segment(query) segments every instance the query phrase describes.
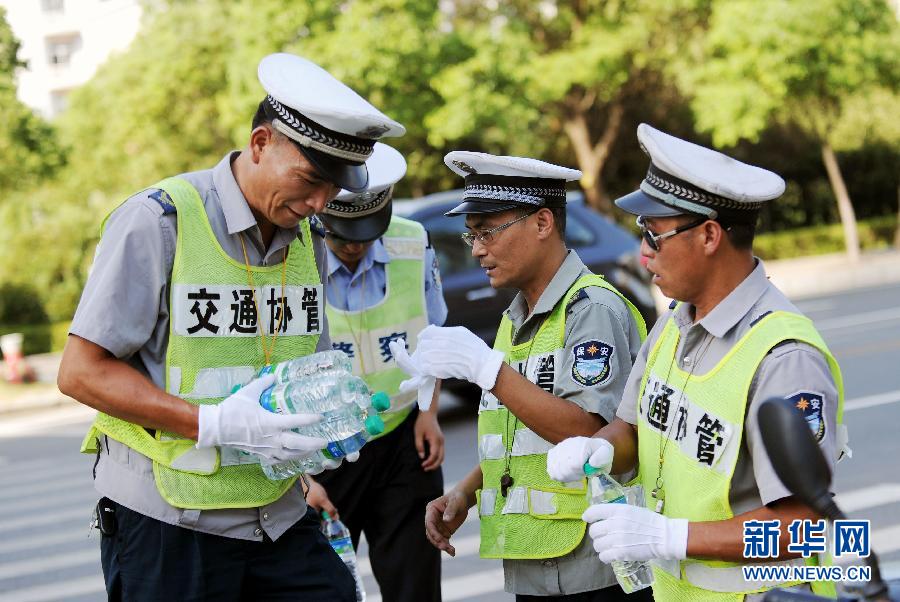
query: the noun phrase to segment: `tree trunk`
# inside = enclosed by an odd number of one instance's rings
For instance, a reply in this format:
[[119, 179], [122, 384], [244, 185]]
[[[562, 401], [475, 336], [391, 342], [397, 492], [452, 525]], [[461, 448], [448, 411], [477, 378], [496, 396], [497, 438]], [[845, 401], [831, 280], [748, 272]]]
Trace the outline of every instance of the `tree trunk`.
[[595, 144], [592, 140], [586, 114], [593, 107], [593, 97], [587, 97], [580, 102], [570, 104], [571, 111], [563, 126], [574, 150], [579, 167], [583, 174], [580, 184], [584, 192], [587, 203], [602, 213], [611, 214], [612, 204], [602, 183], [602, 170], [609, 157], [613, 145], [618, 135], [624, 114], [624, 106], [618, 102], [613, 102], [609, 107], [608, 115], [603, 133]]
[[828, 176], [831, 185], [837, 201], [839, 213], [843, 228], [847, 255], [851, 261], [855, 262], [859, 260], [860, 249], [855, 212], [834, 152], [829, 143], [825, 141], [822, 146], [822, 157]]

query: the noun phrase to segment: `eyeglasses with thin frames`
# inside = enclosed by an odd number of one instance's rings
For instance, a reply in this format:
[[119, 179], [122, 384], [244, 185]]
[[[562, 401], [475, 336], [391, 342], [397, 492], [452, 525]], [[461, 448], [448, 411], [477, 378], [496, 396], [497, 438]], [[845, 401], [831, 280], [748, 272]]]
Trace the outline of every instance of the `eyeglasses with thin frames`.
[[537, 212], [531, 211], [515, 219], [490, 229], [476, 232], [470, 232], [462, 233], [461, 238], [468, 246], [473, 247], [476, 240], [483, 245], [488, 245], [493, 241], [494, 235], [500, 232], [516, 223], [525, 219]]
[[660, 248], [659, 242], [665, 239], [670, 238], [680, 233], [692, 229], [705, 223], [710, 220], [705, 217], [660, 234], [656, 234], [649, 230], [644, 220], [644, 216], [638, 216], [636, 220], [637, 225], [640, 230], [643, 237], [652, 250], [659, 252]]

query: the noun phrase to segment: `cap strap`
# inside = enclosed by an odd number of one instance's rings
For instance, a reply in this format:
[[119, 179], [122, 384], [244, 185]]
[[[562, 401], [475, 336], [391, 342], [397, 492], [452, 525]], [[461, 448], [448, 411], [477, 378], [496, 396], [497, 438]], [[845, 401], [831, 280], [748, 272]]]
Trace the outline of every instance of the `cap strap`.
[[374, 140], [370, 141], [359, 138], [350, 140], [351, 136], [340, 136], [337, 132], [328, 133], [323, 130], [327, 128], [316, 129], [311, 121], [303, 119], [269, 95], [266, 99], [268, 104], [278, 117], [272, 119], [273, 126], [281, 133], [302, 145], [345, 160], [359, 163], [363, 163], [374, 153]]
[[335, 200], [327, 204], [324, 213], [332, 216], [346, 218], [359, 218], [374, 214], [380, 211], [392, 197], [393, 185], [384, 190], [376, 193], [368, 192], [356, 195], [348, 199], [339, 201]]
[[464, 200], [476, 199], [518, 202], [535, 206], [562, 207], [566, 203], [565, 181], [551, 178], [504, 176], [489, 174], [472, 174], [465, 177]]

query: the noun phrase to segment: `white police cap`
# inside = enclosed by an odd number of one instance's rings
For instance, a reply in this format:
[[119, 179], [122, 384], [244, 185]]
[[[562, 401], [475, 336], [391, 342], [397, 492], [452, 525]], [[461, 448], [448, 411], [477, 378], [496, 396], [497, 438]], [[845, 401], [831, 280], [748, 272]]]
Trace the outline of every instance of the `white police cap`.
[[263, 58], [258, 65], [258, 79], [268, 94], [262, 105], [274, 128], [294, 141], [322, 176], [345, 189], [359, 191], [365, 190], [368, 180], [365, 163], [372, 154], [375, 141], [383, 137], [404, 135], [405, 127], [385, 115], [347, 86], [311, 61], [292, 54], [276, 53]]
[[771, 171], [738, 161], [721, 153], [680, 139], [642, 123], [638, 126], [637, 135], [641, 147], [651, 159], [649, 170], [638, 190], [616, 200], [616, 205], [629, 213], [651, 217], [661, 217], [685, 214], [696, 214], [724, 221], [747, 222], [755, 221], [758, 211], [765, 202], [777, 198], [784, 192], [785, 184], [782, 178]]
[[369, 241], [379, 238], [388, 228], [392, 215], [392, 201], [394, 184], [404, 177], [407, 169], [406, 161], [400, 152], [384, 143], [376, 142], [371, 158], [366, 163], [369, 175], [369, 183], [367, 189], [362, 193], [342, 190], [333, 201], [327, 204], [323, 213], [319, 216], [329, 232], [341, 238], [350, 241]]
[[465, 178], [463, 202], [445, 215], [451, 215], [498, 212], [516, 208], [563, 207], [566, 201], [565, 182], [581, 179], [580, 171], [525, 157], [501, 156], [469, 151], [452, 151], [445, 156], [444, 162], [451, 170]]

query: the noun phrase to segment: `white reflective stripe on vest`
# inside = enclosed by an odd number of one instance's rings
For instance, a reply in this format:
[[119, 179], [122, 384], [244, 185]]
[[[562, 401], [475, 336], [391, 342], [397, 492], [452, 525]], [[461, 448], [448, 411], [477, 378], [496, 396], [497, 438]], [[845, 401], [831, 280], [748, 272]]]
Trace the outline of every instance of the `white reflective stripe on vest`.
[[198, 370], [193, 388], [190, 392], [182, 394], [181, 397], [187, 399], [206, 399], [228, 397], [237, 386], [242, 386], [253, 380], [257, 371], [251, 366], [236, 366], [234, 367], [212, 368], [203, 368]]
[[[748, 592], [762, 589], [775, 587], [786, 582], [778, 581], [748, 581], [744, 579], [743, 567], [752, 565], [742, 565], [726, 567], [714, 567], [698, 562], [686, 562], [684, 566], [685, 579], [694, 586], [711, 591], [726, 593]], [[801, 558], [756, 565], [765, 567], [796, 566], [804, 566], [806, 562]]]
[[537, 515], [551, 515], [556, 514], [558, 510], [554, 500], [555, 493], [533, 489], [530, 490], [531, 506], [531, 513]]
[[506, 501], [501, 511], [502, 514], [527, 514], [528, 510], [527, 487], [515, 487], [507, 491]]
[[[177, 335], [189, 337], [258, 337], [260, 330], [257, 320], [261, 320], [262, 328], [266, 335], [272, 335], [279, 326], [279, 318], [284, 310], [280, 325], [280, 335], [287, 336], [321, 334], [324, 317], [324, 290], [322, 285], [289, 285], [284, 287], [284, 301], [282, 301], [281, 285], [255, 287], [255, 293], [260, 309], [258, 319], [253, 306], [253, 289], [247, 286], [173, 283], [171, 294], [172, 303], [171, 312], [172, 331]], [[242, 306], [247, 306], [250, 310], [242, 311]]]
[[382, 242], [391, 259], [400, 259], [423, 260], [425, 255], [425, 242], [421, 239], [415, 238], [383, 237]]
[[514, 440], [510, 456], [516, 457], [545, 454], [554, 446], [527, 428], [515, 430]]
[[490, 460], [498, 460], [504, 458], [505, 451], [502, 440], [502, 435], [498, 434], [483, 434], [480, 439], [478, 445], [479, 461]]
[[497, 489], [482, 489], [480, 496], [480, 502], [479, 512], [480, 516], [490, 516], [494, 514], [495, 502], [496, 504]]

